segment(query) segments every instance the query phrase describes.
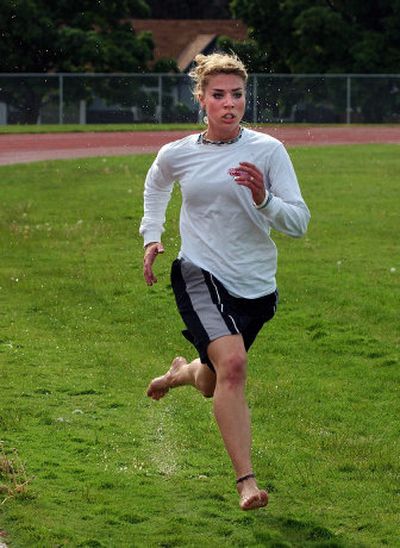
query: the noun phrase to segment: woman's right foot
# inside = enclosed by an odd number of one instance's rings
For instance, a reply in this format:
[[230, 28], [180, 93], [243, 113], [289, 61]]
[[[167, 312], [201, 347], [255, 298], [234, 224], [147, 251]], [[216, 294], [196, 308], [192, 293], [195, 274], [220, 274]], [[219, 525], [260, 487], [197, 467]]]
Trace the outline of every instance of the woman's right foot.
[[260, 490], [257, 486], [256, 482], [254, 478], [250, 478], [240, 483], [237, 487], [240, 497], [240, 508], [245, 511], [259, 508], [264, 507], [268, 504], [268, 493], [264, 490]]
[[151, 381], [147, 390], [147, 395], [153, 399], [158, 400], [165, 396], [168, 393], [169, 389], [174, 387], [174, 380], [178, 372], [183, 366], [187, 365], [186, 359], [182, 357], [176, 357], [173, 361], [168, 371], [164, 375], [155, 378]]

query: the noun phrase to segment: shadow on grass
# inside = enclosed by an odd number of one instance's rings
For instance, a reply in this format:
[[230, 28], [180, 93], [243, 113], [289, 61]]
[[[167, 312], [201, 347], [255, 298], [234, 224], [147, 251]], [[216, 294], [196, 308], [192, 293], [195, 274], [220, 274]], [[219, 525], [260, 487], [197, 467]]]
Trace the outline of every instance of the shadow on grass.
[[322, 546], [342, 548], [348, 545], [340, 539], [331, 531], [312, 522], [290, 518], [280, 517], [272, 517], [268, 519], [268, 530], [264, 531], [254, 531], [254, 539], [261, 545], [274, 547], [311, 546]]

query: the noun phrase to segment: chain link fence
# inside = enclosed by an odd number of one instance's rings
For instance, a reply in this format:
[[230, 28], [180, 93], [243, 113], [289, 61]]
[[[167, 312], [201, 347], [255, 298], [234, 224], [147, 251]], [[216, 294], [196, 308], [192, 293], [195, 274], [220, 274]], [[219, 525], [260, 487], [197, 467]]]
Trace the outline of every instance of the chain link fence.
[[[191, 82], [186, 74], [173, 75], [169, 74], [2, 74], [0, 76], [0, 124], [62, 124], [153, 123], [191, 123], [199, 121], [199, 111], [191, 92]], [[252, 123], [398, 123], [400, 119], [400, 74], [363, 75], [359, 74], [251, 74], [248, 83], [248, 103], [245, 120]]]

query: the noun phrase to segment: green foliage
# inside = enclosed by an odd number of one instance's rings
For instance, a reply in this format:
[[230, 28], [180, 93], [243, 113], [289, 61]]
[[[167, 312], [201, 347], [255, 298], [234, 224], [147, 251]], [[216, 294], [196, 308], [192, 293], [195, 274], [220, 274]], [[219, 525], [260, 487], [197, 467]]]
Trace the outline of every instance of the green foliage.
[[230, 19], [229, 4], [229, 0], [213, 0], [213, 2], [200, 2], [197, 0], [146, 0], [151, 10], [151, 17], [155, 19]]
[[[399, 403], [398, 392], [399, 343], [398, 334], [398, 192], [400, 171], [398, 145], [292, 148], [291, 155], [313, 216], [307, 236], [297, 241], [274, 233], [280, 256], [278, 277], [281, 299], [277, 315], [259, 336], [249, 356], [248, 397], [252, 412], [254, 466], [261, 484], [267, 484], [272, 498], [267, 510], [246, 514], [239, 510], [232, 471], [213, 418], [211, 404], [189, 388], [175, 390], [159, 403], [145, 398], [148, 380], [163, 372], [176, 353], [194, 357], [193, 350], [180, 334], [181, 324], [168, 280], [170, 264], [179, 249], [178, 228], [179, 192], [173, 193], [164, 240], [166, 251], [155, 263], [159, 283], [148, 289], [142, 279], [142, 242], [137, 232], [142, 210], [143, 179], [153, 156], [45, 162], [0, 168], [0, 243], [2, 258], [0, 265], [0, 483], [8, 488], [1, 501], [0, 531], [6, 531], [9, 546], [258, 546], [313, 547], [396, 546], [398, 542], [400, 452], [398, 430]], [[24, 492], [15, 497], [17, 485], [24, 485]]]
[[339, 0], [232, 0], [231, 7], [233, 14], [248, 24], [252, 30], [251, 34], [261, 51], [265, 52], [269, 61], [269, 69], [274, 72], [311, 73], [339, 72], [346, 73], [397, 73], [400, 62], [400, 36], [398, 32], [400, 25], [400, 3], [387, 0], [373, 3], [362, 0], [343, 1]]
[[164, 57], [157, 60], [154, 64], [152, 68], [152, 71], [158, 73], [179, 73], [180, 71], [176, 60], [171, 58]]
[[0, 15], [0, 26], [2, 39], [0, 43], [0, 72], [14, 72], [125, 71], [141, 71], [151, 56], [151, 44], [148, 39], [135, 36], [130, 25], [122, 22], [124, 18], [148, 14], [148, 9], [144, 0], [120, 0], [111, 2], [97, 1], [72, 2], [62, 1], [54, 2], [46, 0], [3, 0]]
[[[0, 14], [0, 72], [18, 73], [23, 72], [43, 73], [52, 72], [145, 72], [148, 61], [152, 59], [153, 43], [150, 33], [143, 33], [136, 35], [131, 26], [125, 20], [133, 15], [144, 16], [148, 14], [148, 8], [144, 0], [121, 0], [110, 2], [99, 0], [95, 2], [76, 2], [40, 0], [2, 0]], [[23, 123], [36, 123], [41, 104], [56, 92], [44, 88], [41, 83], [12, 80], [8, 90], [0, 90], [0, 99], [21, 111]], [[71, 91], [71, 97], [85, 99], [87, 95], [96, 91], [84, 89], [83, 83], [78, 83], [75, 90]]]
[[[340, 14], [324, 6], [316, 5], [302, 11], [294, 20], [293, 38], [297, 47], [293, 53], [290, 61], [293, 72], [319, 73], [330, 72], [352, 72], [352, 65], [348, 53], [354, 39], [354, 30], [350, 24], [346, 24]], [[361, 72], [368, 72], [366, 68]]]
[[254, 39], [250, 39], [243, 41], [237, 41], [225, 36], [220, 36], [217, 40], [218, 49], [229, 53], [233, 51], [238, 55], [240, 59], [244, 62], [249, 73], [259, 73], [268, 72], [270, 68], [268, 56], [262, 49], [260, 49], [257, 43]]

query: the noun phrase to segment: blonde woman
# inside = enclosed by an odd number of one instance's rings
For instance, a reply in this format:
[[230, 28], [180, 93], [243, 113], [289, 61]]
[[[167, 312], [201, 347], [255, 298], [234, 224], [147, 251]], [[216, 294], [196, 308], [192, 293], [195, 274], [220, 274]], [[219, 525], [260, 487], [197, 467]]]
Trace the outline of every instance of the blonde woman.
[[294, 237], [300, 237], [306, 232], [310, 214], [301, 194], [291, 161], [282, 143], [265, 134], [243, 127], [241, 123], [245, 110], [247, 73], [244, 64], [234, 55], [215, 53], [208, 56], [198, 55], [190, 75], [194, 82], [194, 94], [206, 115], [207, 128], [203, 133], [186, 137], [163, 146], [145, 178], [144, 213], [140, 229], [144, 239], [144, 277], [147, 284], [152, 286], [157, 280], [152, 268], [157, 255], [165, 250], [161, 241], [166, 209], [174, 182], [178, 181], [182, 195], [180, 218], [181, 249], [171, 269], [171, 280], [178, 308], [187, 329], [182, 333], [196, 347], [199, 357], [189, 363], [182, 357], [175, 358], [167, 372], [151, 381], [146, 394], [157, 401], [172, 388], [190, 385], [206, 397], [212, 397], [214, 414], [235, 473], [241, 509], [248, 510], [267, 506], [269, 494], [258, 486], [252, 466], [250, 416], [245, 394], [247, 352], [263, 325], [275, 315], [278, 298], [276, 279], [277, 255], [275, 245], [270, 236], [270, 228]]

